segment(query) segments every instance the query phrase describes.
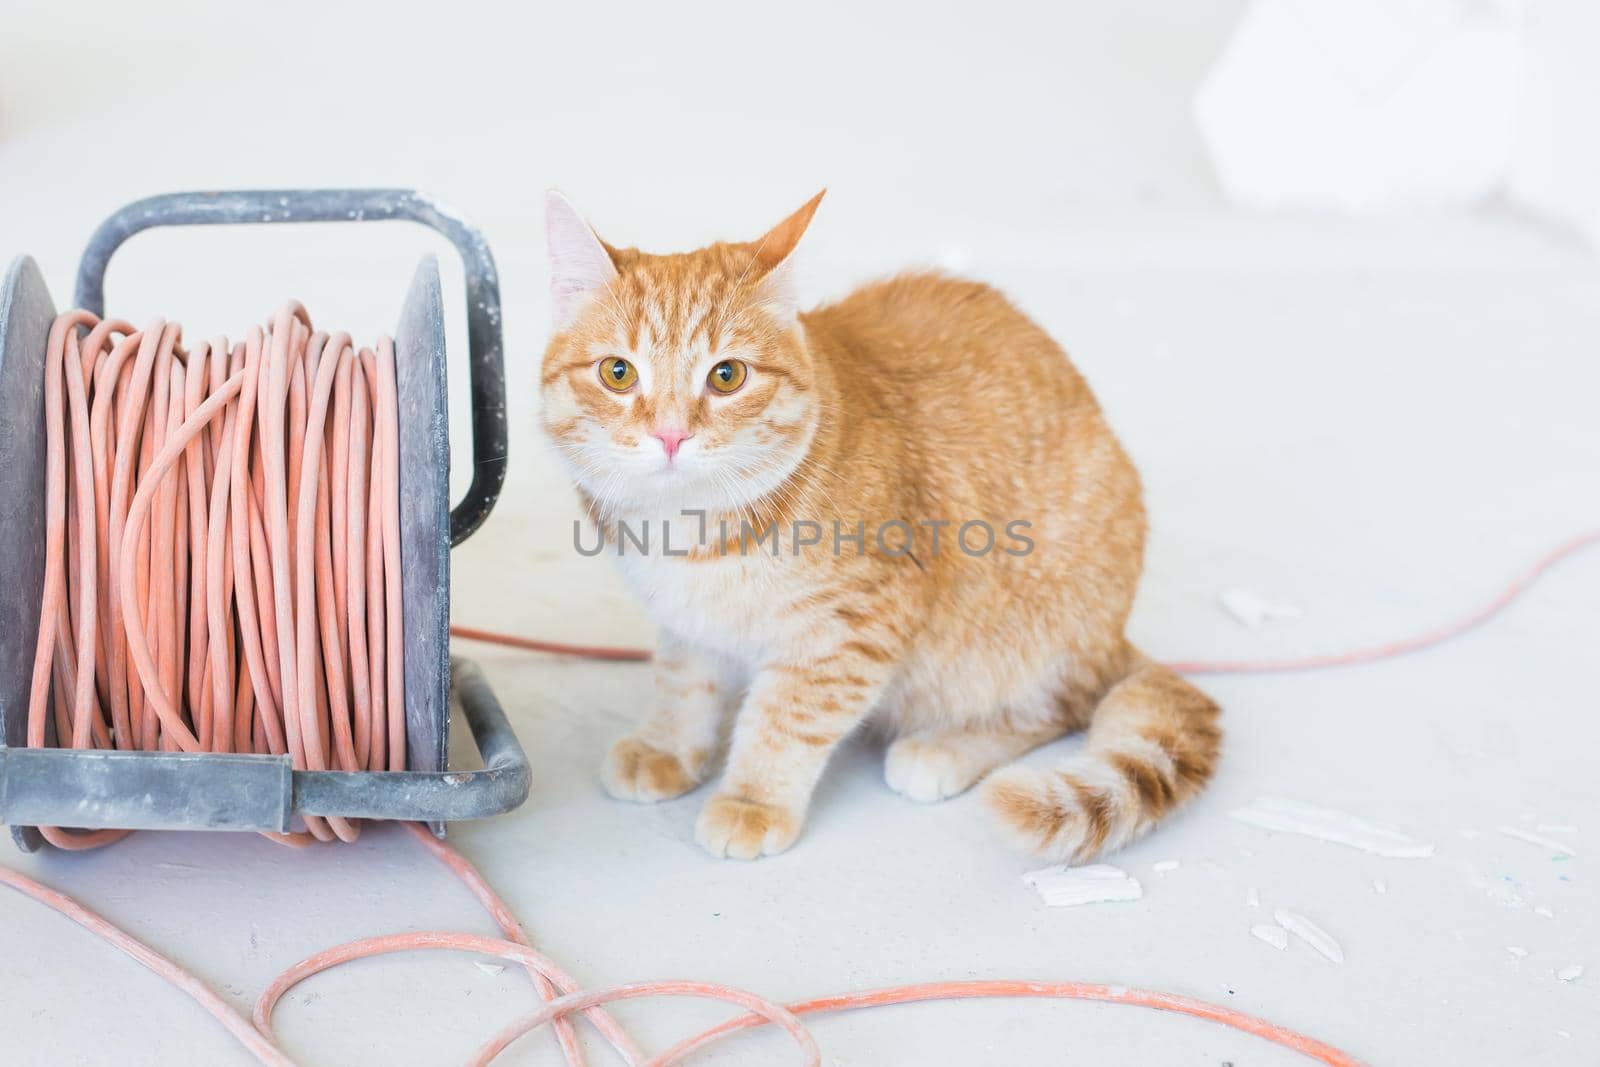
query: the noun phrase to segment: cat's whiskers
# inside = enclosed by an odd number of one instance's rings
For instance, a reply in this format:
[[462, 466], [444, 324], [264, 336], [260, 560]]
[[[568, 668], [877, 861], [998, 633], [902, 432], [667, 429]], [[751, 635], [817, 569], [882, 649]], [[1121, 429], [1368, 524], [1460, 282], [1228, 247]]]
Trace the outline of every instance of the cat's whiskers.
[[620, 515], [620, 507], [614, 507], [611, 492], [612, 488], [618, 484], [622, 475], [620, 468], [613, 465], [607, 474], [604, 481], [595, 496], [596, 509], [604, 521]]
[[[748, 521], [749, 528], [759, 536], [764, 531], [764, 524], [760, 521], [759, 502], [746, 491], [729, 475], [719, 470], [716, 474], [720, 482], [735, 503], [735, 512], [742, 522]], [[743, 538], [744, 528], [741, 524], [739, 535]]]
[[631, 332], [629, 318], [616, 301], [614, 296], [609, 289], [602, 289], [595, 292], [595, 298], [601, 306], [610, 312], [610, 317], [612, 322], [625, 338]]
[[[771, 473], [778, 468], [773, 463], [758, 455], [753, 463], [742, 463], [735, 457], [725, 462], [730, 474], [746, 477], [751, 476], [761, 477]], [[796, 502], [792, 492], [792, 486], [790, 479], [786, 478], [764, 489], [755, 499], [763, 500], [769, 495], [777, 495], [788, 504]]]
[[728, 325], [726, 321], [727, 312], [740, 293], [740, 288], [751, 269], [759, 261], [761, 253], [772, 235], [770, 230], [762, 238], [744, 268], [728, 291], [728, 295], [718, 312], [717, 321], [717, 330], [719, 334], [725, 331]]
[[815, 450], [808, 450], [790, 475], [789, 483], [799, 480], [804, 487], [813, 487], [826, 499], [836, 518], [843, 519], [843, 511], [820, 480], [802, 475], [816, 474], [831, 478], [841, 486], [845, 484], [841, 476], [828, 468], [815, 458]]

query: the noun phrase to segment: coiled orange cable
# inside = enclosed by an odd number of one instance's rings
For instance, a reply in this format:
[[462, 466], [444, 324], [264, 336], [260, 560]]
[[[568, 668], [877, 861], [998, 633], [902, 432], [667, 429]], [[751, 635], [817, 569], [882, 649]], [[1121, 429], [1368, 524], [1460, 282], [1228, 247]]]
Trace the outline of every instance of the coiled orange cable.
[[[62, 747], [289, 754], [297, 769], [403, 770], [405, 738], [400, 611], [396, 370], [391, 340], [357, 351], [348, 334], [315, 331], [303, 306], [288, 302], [267, 329], [253, 326], [235, 346], [221, 337], [184, 349], [180, 326], [156, 318], [143, 331], [81, 311], [66, 312], [52, 325], [45, 360], [46, 568], [27, 724], [28, 745], [45, 746], [51, 726]], [[349, 819], [306, 817], [306, 833], [271, 836], [288, 843], [356, 838], [359, 828]], [[76, 850], [109, 843], [126, 831], [40, 828], [53, 845]]]

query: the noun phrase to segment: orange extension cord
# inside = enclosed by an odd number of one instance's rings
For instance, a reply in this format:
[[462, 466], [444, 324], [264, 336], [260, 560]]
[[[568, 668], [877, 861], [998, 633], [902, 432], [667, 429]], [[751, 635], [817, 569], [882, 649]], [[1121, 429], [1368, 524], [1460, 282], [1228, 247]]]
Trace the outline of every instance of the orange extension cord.
[[[291, 303], [232, 349], [222, 338], [184, 352], [178, 327], [158, 320], [143, 331], [80, 311], [63, 314], [53, 328], [46, 363], [47, 567], [27, 743], [45, 745], [52, 709], [57, 740], [79, 747], [290, 753], [296, 767], [358, 769], [403, 768], [404, 728], [400, 675], [399, 614], [397, 435], [392, 342], [355, 352], [348, 335], [314, 333], [303, 307]], [[792, 1034], [808, 1065], [820, 1065], [820, 1051], [798, 1015], [931, 1000], [1013, 997], [1097, 1000], [1194, 1015], [1254, 1034], [1328, 1065], [1355, 1065], [1358, 1060], [1324, 1043], [1230, 1008], [1162, 992], [1074, 982], [980, 981], [934, 983], [852, 993], [783, 1006], [739, 989], [693, 981], [644, 982], [588, 991], [533, 947], [513, 913], [465, 858], [417, 824], [405, 824], [416, 839], [454, 872], [490, 913], [505, 938], [446, 932], [411, 932], [355, 941], [323, 951], [287, 969], [258, 997], [252, 1026], [196, 977], [63, 894], [1, 866], [0, 881], [73, 919], [190, 995], [264, 1064], [291, 1064], [270, 1029], [273, 1007], [298, 982], [343, 962], [400, 951], [446, 949], [498, 956], [524, 965], [546, 1004], [489, 1039], [469, 1063], [485, 1065], [524, 1033], [552, 1023], [570, 1066], [585, 1064], [570, 1016], [588, 1017], [627, 1064], [665, 1067], [738, 1030], [772, 1023]], [[1172, 664], [1186, 673], [1262, 673], [1370, 662], [1441, 643], [1489, 619], [1556, 562], [1600, 540], [1600, 529], [1577, 536], [1541, 559], [1484, 608], [1439, 629], [1376, 648], [1292, 660]], [[601, 1005], [655, 995], [723, 1000], [749, 1011], [648, 1060]], [[645, 649], [574, 646], [453, 626], [456, 637], [604, 661], [648, 660]], [[64, 848], [95, 848], [127, 832], [47, 829], [46, 838]], [[307, 819], [310, 838], [353, 840], [355, 823]], [[300, 845], [308, 836], [268, 835]], [[177, 609], [187, 589], [189, 618]]]
[[[45, 363], [46, 489], [46, 568], [27, 724], [28, 745], [46, 745], [53, 692], [55, 741], [63, 747], [289, 754], [296, 769], [403, 770], [405, 747], [401, 652], [400, 597], [396, 383], [392, 341], [356, 352], [349, 335], [314, 332], [303, 306], [289, 302], [278, 311], [268, 332], [255, 326], [232, 348], [223, 337], [183, 350], [180, 326], [157, 319], [143, 330], [77, 310], [59, 316], [50, 333]], [[291, 844], [355, 838], [359, 828], [348, 819], [307, 817], [305, 834], [271, 836]], [[76, 850], [110, 843], [127, 831], [40, 829], [53, 845]]]
[[[1536, 560], [1484, 605], [1451, 622], [1402, 639], [1348, 651], [1278, 659], [1202, 661], [1166, 661], [1164, 665], [1182, 674], [1259, 674], [1296, 672], [1359, 664], [1394, 658], [1444, 643], [1482, 625], [1505, 609], [1550, 568], [1600, 540], [1600, 528], [1576, 534]], [[451, 626], [450, 631], [453, 637], [523, 650], [605, 661], [648, 661], [653, 656], [649, 650], [623, 647], [575, 645], [529, 638], [464, 626]]]

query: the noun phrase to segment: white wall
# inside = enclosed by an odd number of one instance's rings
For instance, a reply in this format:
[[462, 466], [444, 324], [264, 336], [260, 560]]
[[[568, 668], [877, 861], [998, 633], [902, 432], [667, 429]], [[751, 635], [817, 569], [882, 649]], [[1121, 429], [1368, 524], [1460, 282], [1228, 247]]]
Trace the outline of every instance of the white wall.
[[0, 194], [8, 238], [38, 249], [58, 237], [57, 206], [85, 220], [135, 192], [182, 187], [257, 184], [410, 182], [457, 200], [509, 242], [532, 239], [537, 190], [556, 183], [623, 235], [680, 245], [723, 227], [759, 227], [826, 183], [851, 218], [927, 212], [913, 222], [934, 243], [953, 215], [1019, 217], [1060, 202], [1210, 203], [1215, 190], [1188, 112], [1191, 92], [1241, 7], [1241, 0], [1036, 4], [816, 3], [779, 8], [745, 3], [583, 4], [292, 3], [263, 5], [248, 19], [237, 5], [164, 0], [147, 3], [36, 3], [10, 4], [0, 26]]

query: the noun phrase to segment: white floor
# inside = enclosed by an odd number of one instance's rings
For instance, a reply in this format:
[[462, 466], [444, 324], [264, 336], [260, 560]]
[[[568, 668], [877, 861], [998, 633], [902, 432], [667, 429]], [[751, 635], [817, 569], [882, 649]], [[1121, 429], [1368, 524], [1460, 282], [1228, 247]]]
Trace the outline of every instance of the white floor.
[[[1005, 851], [972, 798], [919, 809], [883, 787], [876, 743], [854, 744], [826, 777], [808, 833], [791, 853], [752, 865], [711, 861], [690, 840], [697, 797], [645, 810], [606, 800], [594, 779], [601, 752], [648, 700], [648, 670], [473, 649], [497, 686], [537, 767], [534, 797], [517, 814], [453, 832], [549, 951], [588, 983], [689, 975], [744, 985], [780, 998], [938, 978], [1025, 976], [1143, 984], [1220, 1001], [1314, 1033], [1377, 1063], [1592, 1063], [1600, 1054], [1600, 909], [1595, 622], [1600, 556], [1569, 562], [1492, 625], [1448, 647], [1391, 663], [1319, 674], [1207, 680], [1227, 711], [1229, 754], [1214, 789], [1167, 827], [1115, 858], [1147, 887], [1140, 903], [1047, 910], [1017, 876], [1031, 864]], [[1401, 226], [1177, 216], [1068, 217], [1034, 242], [1009, 237], [971, 255], [1070, 343], [1145, 470], [1154, 522], [1149, 574], [1133, 627], [1147, 649], [1169, 658], [1280, 654], [1358, 646], [1429, 626], [1471, 608], [1556, 539], [1599, 519], [1592, 490], [1600, 443], [1590, 412], [1600, 380], [1600, 272], [1589, 259], [1511, 224], [1450, 222]], [[100, 853], [7, 859], [97, 907], [247, 1004], [270, 975], [312, 950], [358, 935], [417, 928], [489, 929], [473, 902], [402, 836], [376, 830], [355, 846], [295, 854], [255, 839], [150, 833]], [[180, 997], [31, 902], [0, 895], [0, 1016], [22, 1062], [242, 1060], [230, 1041]], [[817, 1025], [831, 1063], [1118, 1062], [1148, 1064], [1291, 1063], [1294, 1057], [1209, 1025], [1117, 1007], [1015, 1003], [898, 1008]], [[646, 641], [649, 628], [603, 559], [583, 560], [570, 547], [574, 499], [532, 437], [525, 404], [517, 421], [511, 483], [491, 523], [457, 554], [456, 619], [572, 640]], [[355, 966], [298, 990], [279, 1012], [286, 1045], [311, 1062], [449, 1062], [526, 1001], [514, 970], [491, 978], [462, 958], [403, 959]], [[1228, 811], [1261, 795], [1290, 796], [1393, 822], [1438, 847], [1431, 859], [1382, 859], [1323, 842], [1270, 835], [1228, 819]], [[1280, 953], [1248, 935], [1277, 906], [1305, 912], [1341, 940], [1348, 959], [1336, 966], [1297, 943]], [[1250, 632], [1216, 606], [1216, 593], [1239, 584], [1304, 607], [1305, 619]], [[644, 1040], [662, 1043], [718, 1011], [677, 1003], [621, 1008]], [[734, 1041], [707, 1063], [786, 1063], [776, 1037]], [[1574, 824], [1567, 861], [1497, 830]], [[549, 1046], [529, 1041], [519, 1062], [548, 1062]], [[1590, 974], [1562, 983], [1554, 972], [1575, 962]]]
[[[451, 834], [519, 913], [540, 946], [588, 984], [690, 976], [742, 985], [780, 999], [945, 977], [1075, 978], [1151, 987], [1218, 1001], [1314, 1034], [1376, 1064], [1600, 1063], [1600, 656], [1595, 653], [1600, 551], [1564, 564], [1495, 622], [1447, 647], [1384, 664], [1315, 674], [1203, 680], [1227, 710], [1228, 756], [1211, 791], [1147, 840], [1112, 858], [1146, 886], [1140, 902], [1048, 910], [1018, 876], [1036, 865], [1005, 850], [972, 797], [921, 809], [886, 790], [877, 743], [863, 738], [830, 768], [804, 839], [788, 854], [751, 865], [710, 860], [691, 841], [697, 796], [646, 810], [607, 800], [595, 780], [600, 755], [649, 699], [648, 668], [583, 664], [474, 647], [535, 761], [534, 795], [520, 812]], [[1214, 205], [1192, 145], [1150, 136], [1165, 147], [1023, 160], [1030, 190], [974, 203], [979, 171], [896, 198], [872, 159], [816, 172], [836, 186], [816, 233], [819, 295], [894, 265], [939, 258], [1001, 285], [1063, 340], [1091, 380], [1146, 476], [1154, 533], [1134, 633], [1155, 656], [1190, 659], [1345, 650], [1436, 625], [1480, 604], [1536, 555], [1599, 519], [1600, 261], [1556, 235], [1496, 217], [1372, 221], [1239, 217]], [[0, 132], [0, 259], [31, 251], [65, 301], [82, 240], [99, 216], [134, 195], [185, 185], [414, 181], [451, 197], [483, 222], [502, 265], [513, 410], [511, 479], [492, 521], [456, 554], [456, 621], [572, 640], [647, 642], [650, 628], [604, 559], [584, 560], [570, 547], [576, 502], [533, 434], [532, 368], [545, 328], [536, 194], [558, 182], [628, 240], [667, 245], [763, 226], [812, 190], [787, 179], [737, 187], [725, 211], [710, 190], [669, 212], [647, 178], [528, 156], [502, 107], [494, 139], [444, 129], [435, 153], [285, 160], [268, 139], [302, 132], [237, 79], [202, 93], [174, 71], [77, 85], [47, 79], [51, 21], [40, 13], [11, 43], [9, 122]], [[336, 941], [399, 929], [493, 929], [464, 891], [399, 833], [375, 829], [354, 846], [292, 853], [255, 838], [148, 833], [96, 854], [6, 854], [6, 862], [78, 897], [221, 988], [243, 1011], [281, 968]], [[6, 1063], [246, 1063], [225, 1032], [143, 970], [27, 900], [0, 893], [0, 1026]], [[112, 307], [139, 317], [166, 310], [201, 331], [232, 330], [294, 293], [320, 318], [371, 333], [390, 326], [422, 240], [403, 230], [323, 232], [313, 261], [285, 234], [193, 234], [140, 237], [111, 272]], [[1276, 1065], [1301, 1059], [1202, 1022], [1118, 1006], [1011, 1002], [897, 1008], [816, 1022], [827, 1063], [857, 1067], [976, 1064]], [[306, 983], [279, 1008], [279, 1034], [301, 1063], [455, 1063], [529, 1001], [516, 970], [490, 976], [457, 955], [363, 963]], [[1437, 848], [1427, 859], [1389, 859], [1240, 825], [1228, 813], [1260, 796], [1288, 796], [1395, 823]], [[1249, 935], [1278, 906], [1304, 912], [1341, 941], [1347, 960], [1332, 964], [1297, 942], [1281, 953]], [[725, 1012], [686, 1001], [618, 1008], [645, 1046], [657, 1049]], [[1300, 605], [1305, 618], [1251, 632], [1218, 608], [1217, 593], [1238, 585]], [[1188, 73], [1124, 108], [1167, 123], [1198, 63], [1174, 47], [1164, 58]], [[793, 1063], [780, 1037], [731, 1040], [703, 1063]], [[173, 162], [126, 84], [176, 125], [188, 163]], [[1566, 861], [1499, 831], [1548, 826], [1577, 853]], [[367, 114], [355, 98], [345, 126], [399, 136], [397, 113]], [[518, 1044], [506, 1063], [555, 1063], [548, 1035]], [[133, 154], [138, 173], [81, 161], [106, 144]], [[220, 271], [184, 259], [195, 250], [251, 256]], [[409, 107], [433, 89], [460, 106], [458, 87], [397, 86]], [[261, 132], [227, 127], [228, 109], [247, 105]], [[306, 144], [327, 149], [342, 134], [311, 121]], [[489, 74], [503, 92], [522, 68], [497, 62]], [[455, 49], [443, 63], [457, 77], [472, 57]]]

